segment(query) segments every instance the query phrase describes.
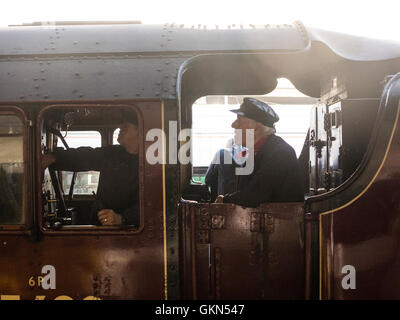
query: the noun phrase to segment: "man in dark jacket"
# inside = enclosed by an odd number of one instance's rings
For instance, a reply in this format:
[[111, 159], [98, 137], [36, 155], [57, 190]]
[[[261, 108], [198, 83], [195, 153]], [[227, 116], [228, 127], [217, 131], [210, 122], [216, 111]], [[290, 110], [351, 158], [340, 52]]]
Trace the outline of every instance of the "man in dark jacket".
[[[241, 129], [241, 138], [242, 144], [254, 152], [254, 169], [251, 174], [238, 176], [238, 191], [218, 197], [216, 202], [233, 203], [247, 207], [258, 207], [261, 203], [274, 202], [292, 202], [303, 201], [304, 197], [297, 158], [294, 149], [281, 138], [275, 135], [274, 123], [278, 121], [279, 117], [269, 105], [253, 98], [244, 98], [243, 102], [238, 110], [230, 110], [237, 114], [237, 118], [232, 124], [233, 129]], [[247, 145], [246, 137], [246, 130], [254, 129], [254, 145]]]
[[139, 136], [136, 117], [125, 117], [124, 121], [120, 126], [120, 130], [118, 138], [119, 145], [114, 145], [98, 148], [82, 147], [75, 149], [64, 150], [43, 156], [42, 165], [43, 169], [50, 165], [55, 169], [75, 172], [92, 170], [100, 172], [96, 204], [92, 207], [95, 212], [95, 220], [104, 225], [139, 225], [139, 188], [138, 165], [138, 156]]
[[242, 151], [247, 150], [240, 146], [232, 144], [233, 142], [231, 138], [226, 148], [218, 150], [207, 170], [205, 177], [205, 184], [210, 187], [211, 195], [211, 201], [215, 201], [218, 195], [222, 195], [236, 191], [236, 181], [235, 170], [237, 166], [243, 165], [246, 159], [242, 154]]

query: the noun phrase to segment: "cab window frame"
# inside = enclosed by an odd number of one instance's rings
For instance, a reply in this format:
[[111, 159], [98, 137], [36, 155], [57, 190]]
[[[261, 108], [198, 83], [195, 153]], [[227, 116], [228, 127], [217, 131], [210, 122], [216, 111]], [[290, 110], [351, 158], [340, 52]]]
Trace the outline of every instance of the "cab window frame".
[[[139, 164], [138, 168], [139, 184], [139, 211], [140, 223], [138, 228], [134, 228], [130, 225], [107, 226], [87, 225], [64, 225], [60, 228], [46, 228], [43, 223], [42, 200], [42, 181], [40, 177], [36, 180], [37, 186], [37, 215], [39, 230], [45, 235], [69, 235], [73, 234], [80, 235], [133, 235], [141, 233], [144, 229], [144, 167], [145, 169], [144, 160], [145, 146], [144, 123], [143, 116], [140, 110], [134, 103], [128, 104], [112, 104], [108, 103], [100, 104], [92, 104], [84, 103], [80, 104], [74, 103], [72, 104], [51, 104], [41, 109], [37, 116], [37, 120], [36, 124], [37, 128], [36, 145], [38, 146], [36, 155], [40, 164], [41, 154], [41, 150], [40, 146], [41, 140], [41, 130], [40, 130], [44, 115], [51, 109], [70, 109], [85, 108], [89, 109], [124, 108], [136, 113], [138, 121], [139, 139], [140, 143], [139, 148]], [[92, 131], [99, 131], [102, 138], [102, 146], [108, 145], [113, 140], [108, 137], [105, 137], [103, 128], [99, 128]]]
[[30, 138], [31, 134], [29, 129], [30, 123], [24, 110], [18, 106], [9, 105], [0, 107], [0, 116], [15, 116], [21, 121], [22, 129], [23, 166], [24, 170], [23, 176], [22, 207], [21, 211], [22, 223], [12, 223], [8, 224], [0, 223], [0, 234], [25, 234], [30, 235], [35, 216], [33, 210], [33, 199], [32, 195], [33, 179], [32, 151], [32, 147], [30, 143], [31, 139]]

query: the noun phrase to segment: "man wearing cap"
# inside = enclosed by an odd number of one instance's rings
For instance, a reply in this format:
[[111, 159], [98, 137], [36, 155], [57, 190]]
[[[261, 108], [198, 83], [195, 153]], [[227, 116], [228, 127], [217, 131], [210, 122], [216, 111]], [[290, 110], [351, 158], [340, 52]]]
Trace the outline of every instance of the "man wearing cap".
[[138, 159], [139, 135], [136, 115], [124, 113], [124, 118], [120, 128], [118, 139], [119, 145], [113, 145], [97, 148], [86, 147], [57, 151], [51, 154], [43, 155], [42, 160], [42, 171], [51, 164], [54, 169], [76, 172], [93, 170], [100, 171], [100, 175], [95, 205], [93, 207], [93, 214], [92, 223], [104, 225], [139, 225], [139, 196]]
[[[304, 200], [303, 192], [297, 158], [294, 149], [281, 138], [275, 135], [274, 123], [278, 121], [279, 117], [269, 105], [263, 102], [253, 98], [244, 98], [243, 102], [238, 110], [230, 110], [237, 114], [237, 119], [231, 124], [235, 131], [235, 138], [238, 138], [236, 129], [241, 129], [241, 144], [254, 152], [254, 169], [252, 173], [248, 175], [237, 176], [238, 180], [237, 191], [223, 196], [218, 196], [216, 203], [233, 203], [247, 207], [258, 207], [261, 203], [274, 202], [295, 202]], [[246, 130], [250, 129], [254, 130], [254, 145], [248, 145], [246, 138]]]

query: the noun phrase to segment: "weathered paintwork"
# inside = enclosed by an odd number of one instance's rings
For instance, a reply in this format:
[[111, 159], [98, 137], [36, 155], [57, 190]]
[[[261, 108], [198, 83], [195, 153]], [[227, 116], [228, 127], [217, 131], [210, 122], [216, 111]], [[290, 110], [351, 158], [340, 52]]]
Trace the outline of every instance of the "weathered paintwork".
[[189, 299], [304, 299], [305, 295], [303, 224], [304, 203], [271, 203], [254, 209], [225, 204], [180, 204], [181, 238], [181, 274], [184, 285], [184, 298]]

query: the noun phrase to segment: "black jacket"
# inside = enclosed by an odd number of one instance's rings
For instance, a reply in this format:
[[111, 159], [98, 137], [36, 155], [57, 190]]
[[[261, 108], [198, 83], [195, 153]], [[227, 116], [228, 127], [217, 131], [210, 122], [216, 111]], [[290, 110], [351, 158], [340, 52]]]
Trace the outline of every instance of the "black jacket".
[[[56, 161], [53, 165], [54, 169], [74, 172], [94, 170], [100, 172], [97, 194], [98, 201], [94, 206], [94, 210], [98, 211], [102, 209], [112, 209], [123, 217], [123, 224], [139, 226], [139, 188], [138, 165], [138, 155], [129, 154], [120, 144], [98, 148], [83, 147], [55, 152]], [[97, 211], [95, 216], [97, 218]]]
[[303, 201], [304, 197], [297, 158], [294, 149], [281, 138], [274, 135], [270, 135], [254, 158], [254, 169], [251, 175], [246, 175], [238, 176], [238, 191], [224, 196], [223, 203], [233, 203], [247, 207], [258, 207], [261, 203], [274, 202], [292, 202]]

